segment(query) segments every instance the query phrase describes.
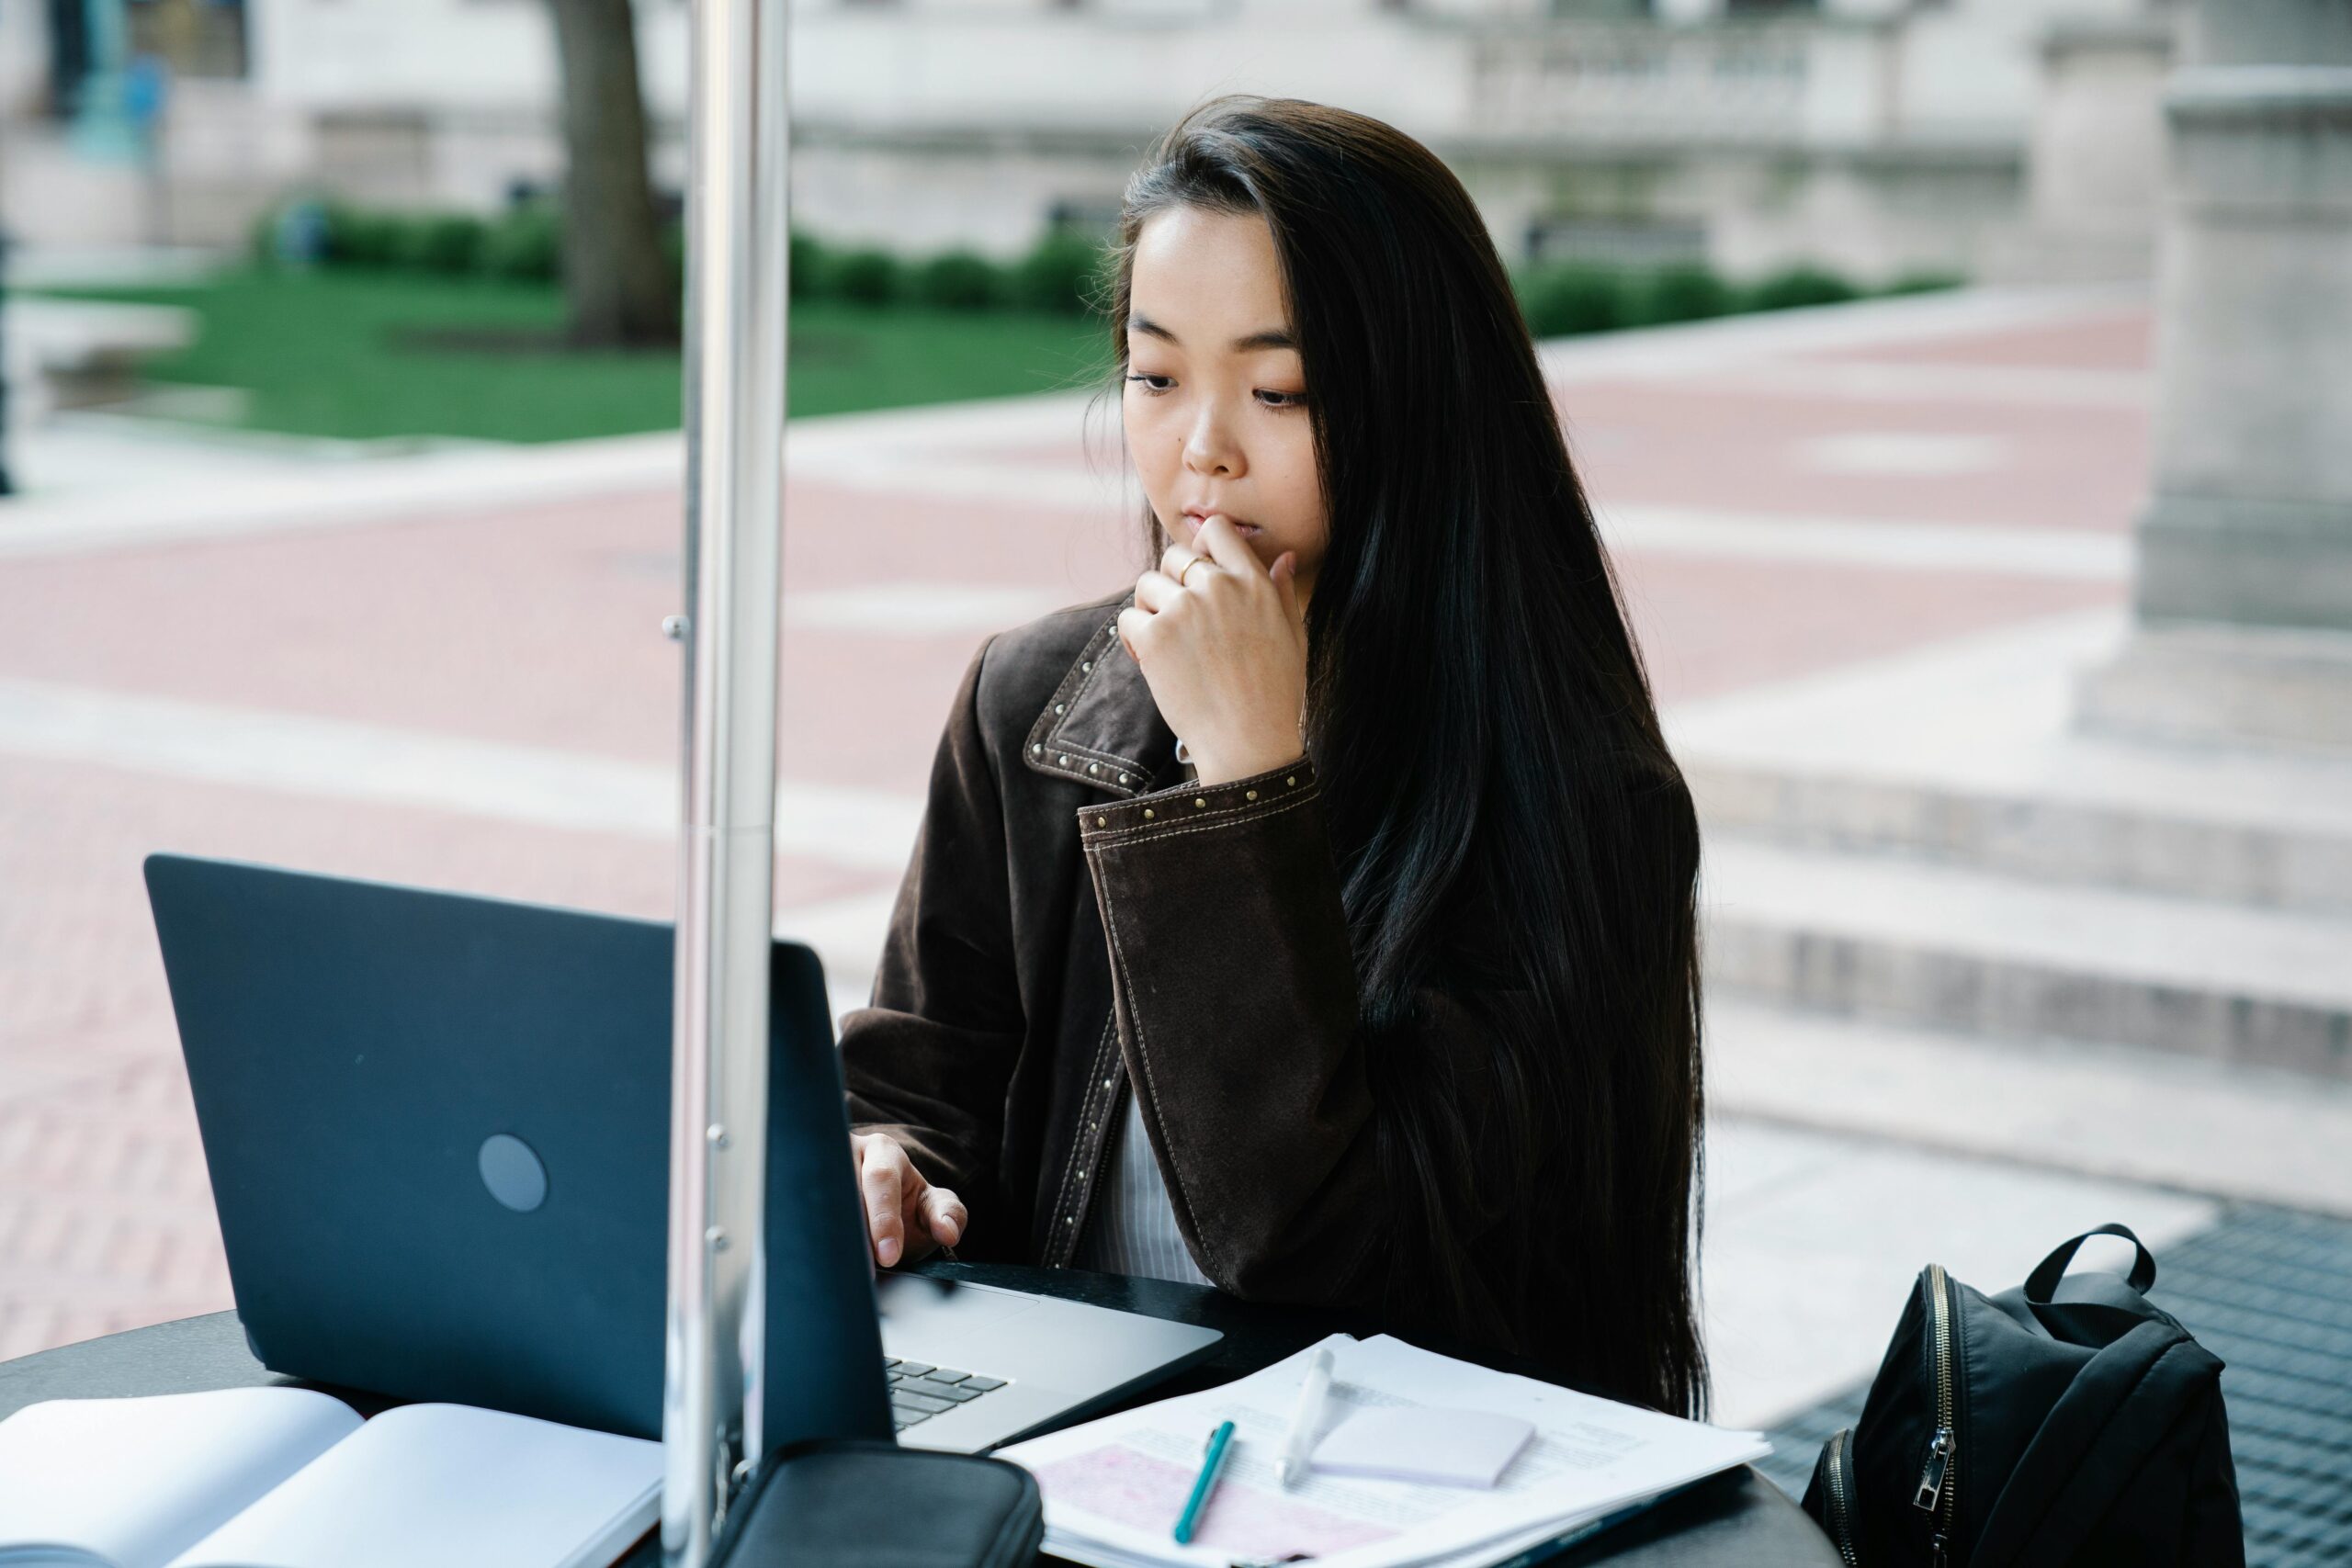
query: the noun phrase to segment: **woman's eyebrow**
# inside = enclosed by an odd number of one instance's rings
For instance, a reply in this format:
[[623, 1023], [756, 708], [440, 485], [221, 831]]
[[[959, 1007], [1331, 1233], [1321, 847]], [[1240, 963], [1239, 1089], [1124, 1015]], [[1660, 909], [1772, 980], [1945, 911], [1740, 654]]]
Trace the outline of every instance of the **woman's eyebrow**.
[[[1287, 328], [1261, 329], [1235, 339], [1231, 347], [1236, 352], [1297, 348], [1296, 341]], [[1131, 312], [1127, 323], [1129, 330], [1158, 337], [1173, 345], [1182, 346], [1173, 332], [1140, 312]]]

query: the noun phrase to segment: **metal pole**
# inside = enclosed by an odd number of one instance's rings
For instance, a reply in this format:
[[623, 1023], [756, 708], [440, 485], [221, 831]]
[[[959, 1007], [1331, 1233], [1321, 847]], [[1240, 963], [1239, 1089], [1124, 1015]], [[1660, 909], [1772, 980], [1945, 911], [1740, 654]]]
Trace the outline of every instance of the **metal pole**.
[[6, 280], [9, 238], [5, 223], [5, 206], [0, 204], [0, 500], [16, 494], [8, 462], [9, 438], [9, 353], [6, 336]]
[[12, 497], [17, 492], [9, 464], [9, 415], [11, 363], [6, 332], [9, 251], [6, 147], [0, 145], [0, 500]]
[[787, 288], [786, 0], [695, 0], [692, 21], [684, 414], [687, 448], [685, 586], [689, 608], [684, 825], [676, 953], [662, 1544], [668, 1568], [702, 1568], [730, 1495], [762, 1453], [763, 1179], [780, 597], [781, 492]]

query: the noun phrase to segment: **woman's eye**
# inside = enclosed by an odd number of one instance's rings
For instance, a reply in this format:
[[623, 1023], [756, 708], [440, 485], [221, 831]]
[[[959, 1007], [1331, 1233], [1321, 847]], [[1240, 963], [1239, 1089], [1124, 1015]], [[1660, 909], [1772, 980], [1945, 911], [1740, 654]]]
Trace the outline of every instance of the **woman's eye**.
[[[1288, 392], [1259, 388], [1258, 393], [1262, 399], [1278, 400], [1266, 401], [1261, 405], [1275, 410], [1291, 410], [1304, 407], [1306, 400], [1306, 392]], [[1170, 386], [1154, 384], [1170, 382], [1172, 378], [1167, 376], [1144, 373], [1130, 373], [1125, 378], [1127, 381], [1140, 384], [1143, 391], [1148, 395], [1160, 396], [1171, 389]]]

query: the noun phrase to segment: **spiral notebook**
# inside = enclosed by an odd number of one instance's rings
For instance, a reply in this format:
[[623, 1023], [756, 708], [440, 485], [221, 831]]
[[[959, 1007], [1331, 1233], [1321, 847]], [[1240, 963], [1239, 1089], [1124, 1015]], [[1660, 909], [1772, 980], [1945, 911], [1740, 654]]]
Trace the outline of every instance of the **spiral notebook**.
[[402, 1405], [364, 1421], [349, 1405], [321, 1393], [288, 1386], [129, 1398], [57, 1400], [30, 1404], [0, 1423], [0, 1564], [7, 1568], [605, 1568], [645, 1535], [659, 1514], [661, 1445], [489, 1410], [442, 1404]]

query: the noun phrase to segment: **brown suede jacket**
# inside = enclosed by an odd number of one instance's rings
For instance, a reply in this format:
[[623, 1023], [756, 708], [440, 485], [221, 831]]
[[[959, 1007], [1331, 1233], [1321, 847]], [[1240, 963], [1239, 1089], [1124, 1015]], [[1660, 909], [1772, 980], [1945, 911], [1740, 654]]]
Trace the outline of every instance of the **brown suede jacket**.
[[[1208, 1278], [1239, 1297], [1374, 1308], [1388, 1259], [1372, 1089], [1357, 1030], [1356, 974], [1316, 774], [1307, 759], [1249, 779], [1191, 786], [1143, 675], [1117, 638], [1114, 617], [1132, 592], [1059, 612], [988, 639], [965, 674], [935, 759], [923, 823], [895, 907], [870, 1005], [845, 1017], [840, 1040], [853, 1124], [900, 1139], [921, 1172], [963, 1197], [970, 1222], [959, 1256], [1069, 1266], [1131, 1091], [1136, 1093], [1185, 1245]], [[1419, 1047], [1459, 1058], [1429, 1077], [1462, 1098], [1463, 1128], [1474, 1134], [1492, 1083], [1467, 1010], [1432, 994]], [[1464, 1151], [1446, 1165], [1457, 1235], [1476, 1238], [1500, 1213], [1494, 1170]]]

